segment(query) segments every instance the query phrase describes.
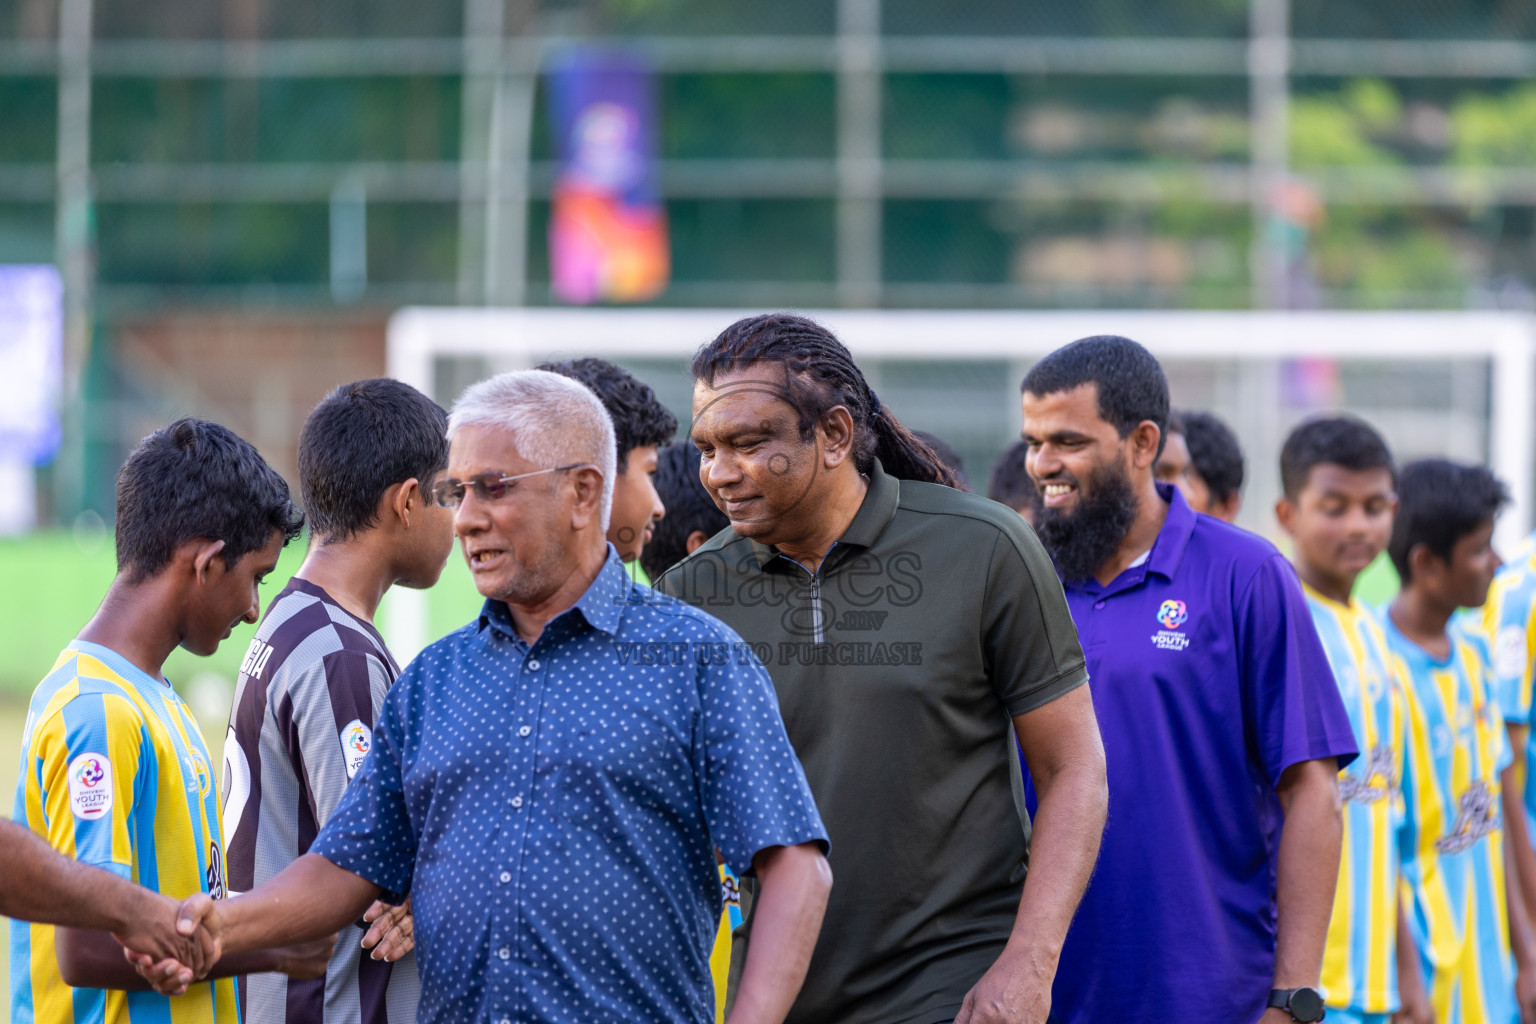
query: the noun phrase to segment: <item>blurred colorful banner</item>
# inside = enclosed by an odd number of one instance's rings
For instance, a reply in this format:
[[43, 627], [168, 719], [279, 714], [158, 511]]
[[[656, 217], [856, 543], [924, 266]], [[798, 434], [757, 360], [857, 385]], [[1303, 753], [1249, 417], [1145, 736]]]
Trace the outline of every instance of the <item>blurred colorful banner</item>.
[[553, 61], [549, 73], [550, 114], [560, 166], [554, 188], [549, 233], [552, 289], [557, 299], [571, 304], [641, 302], [657, 297], [665, 288], [671, 271], [665, 208], [660, 196], [656, 152], [657, 119], [654, 83], [650, 68], [635, 55], [609, 49], [580, 48], [565, 51]]
[[36, 524], [35, 467], [52, 459], [61, 444], [60, 402], [63, 360], [63, 285], [58, 269], [48, 265], [0, 265], [0, 537], [29, 531]]

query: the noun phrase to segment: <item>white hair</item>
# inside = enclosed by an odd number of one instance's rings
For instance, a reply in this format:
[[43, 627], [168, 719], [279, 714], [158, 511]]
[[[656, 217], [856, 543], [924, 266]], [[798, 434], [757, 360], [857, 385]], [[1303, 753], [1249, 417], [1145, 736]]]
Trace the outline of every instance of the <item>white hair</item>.
[[601, 531], [607, 533], [617, 472], [617, 452], [615, 432], [611, 418], [598, 397], [584, 385], [568, 377], [542, 370], [524, 370], [503, 373], [471, 385], [457, 398], [449, 417], [448, 438], [465, 426], [485, 426], [504, 430], [514, 435], [514, 445], [520, 456], [544, 469], [576, 463], [596, 465], [603, 479], [600, 516]]

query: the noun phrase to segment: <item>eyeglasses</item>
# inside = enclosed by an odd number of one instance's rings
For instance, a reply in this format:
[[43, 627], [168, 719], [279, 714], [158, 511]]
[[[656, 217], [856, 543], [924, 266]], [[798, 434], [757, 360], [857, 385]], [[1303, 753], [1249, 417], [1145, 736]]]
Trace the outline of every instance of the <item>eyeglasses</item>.
[[431, 490], [432, 499], [441, 507], [455, 509], [461, 504], [467, 488], [472, 489], [477, 499], [483, 502], [500, 500], [512, 489], [516, 481], [530, 477], [579, 468], [586, 463], [576, 463], [514, 475], [495, 473], [480, 474], [465, 480], [446, 478], [435, 484]]

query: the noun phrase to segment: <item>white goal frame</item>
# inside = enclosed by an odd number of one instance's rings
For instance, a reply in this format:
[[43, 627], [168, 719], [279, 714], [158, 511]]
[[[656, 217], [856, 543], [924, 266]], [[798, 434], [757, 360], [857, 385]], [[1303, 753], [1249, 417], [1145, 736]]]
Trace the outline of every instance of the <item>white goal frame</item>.
[[[874, 359], [968, 360], [1034, 360], [1073, 339], [1095, 334], [1119, 334], [1139, 340], [1162, 359], [1261, 360], [1316, 357], [1408, 361], [1481, 358], [1491, 361], [1489, 463], [1514, 494], [1514, 504], [1500, 517], [1496, 539], [1507, 550], [1529, 531], [1536, 474], [1536, 316], [1503, 312], [1410, 312], [960, 311], [828, 310], [807, 313], [832, 329], [857, 357]], [[408, 308], [395, 312], [387, 331], [387, 373], [432, 394], [437, 357], [481, 357], [508, 368], [531, 366], [555, 353], [624, 358], [686, 357], [748, 311], [716, 309]], [[427, 643], [425, 595], [413, 590], [391, 593], [384, 624], [393, 649], [402, 657], [411, 657]]]

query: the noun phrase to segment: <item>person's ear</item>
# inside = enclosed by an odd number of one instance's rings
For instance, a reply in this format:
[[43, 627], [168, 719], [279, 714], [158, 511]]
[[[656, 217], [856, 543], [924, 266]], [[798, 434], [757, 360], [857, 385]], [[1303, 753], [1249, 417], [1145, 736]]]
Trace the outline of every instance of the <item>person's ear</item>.
[[817, 428], [823, 439], [822, 456], [825, 468], [830, 469], [835, 468], [852, 455], [855, 432], [852, 416], [846, 406], [836, 405], [825, 414]]
[[685, 550], [687, 554], [691, 554], [709, 540], [709, 535], [701, 530], [692, 530], [685, 540]]
[[1216, 503], [1213, 512], [1217, 517], [1229, 523], [1235, 522], [1241, 508], [1242, 500], [1240, 493], [1234, 492]]
[[1129, 443], [1133, 465], [1140, 470], [1150, 469], [1155, 463], [1159, 453], [1159, 444], [1162, 434], [1156, 424], [1148, 419], [1136, 425], [1126, 439]]
[[1444, 562], [1432, 553], [1425, 543], [1416, 543], [1408, 551], [1408, 563], [1413, 583], [1438, 581], [1445, 567]]
[[224, 549], [227, 543], [223, 540], [208, 540], [204, 539], [196, 542], [197, 546], [194, 551], [193, 558], [193, 565], [196, 579], [201, 584], [207, 583], [212, 570], [213, 561]]
[[600, 521], [603, 486], [604, 481], [601, 471], [593, 465], [584, 465], [570, 471], [571, 482], [574, 492], [575, 500], [571, 510], [571, 525], [574, 530], [581, 530]]
[[[1296, 506], [1288, 496], [1282, 496], [1275, 504], [1275, 514], [1281, 528], [1289, 535], [1294, 536], [1294, 517], [1296, 513]], [[1225, 511], [1226, 501], [1220, 503]]]
[[384, 497], [392, 513], [407, 530], [411, 527], [413, 515], [419, 515], [426, 499], [417, 478], [411, 478], [387, 490]]

